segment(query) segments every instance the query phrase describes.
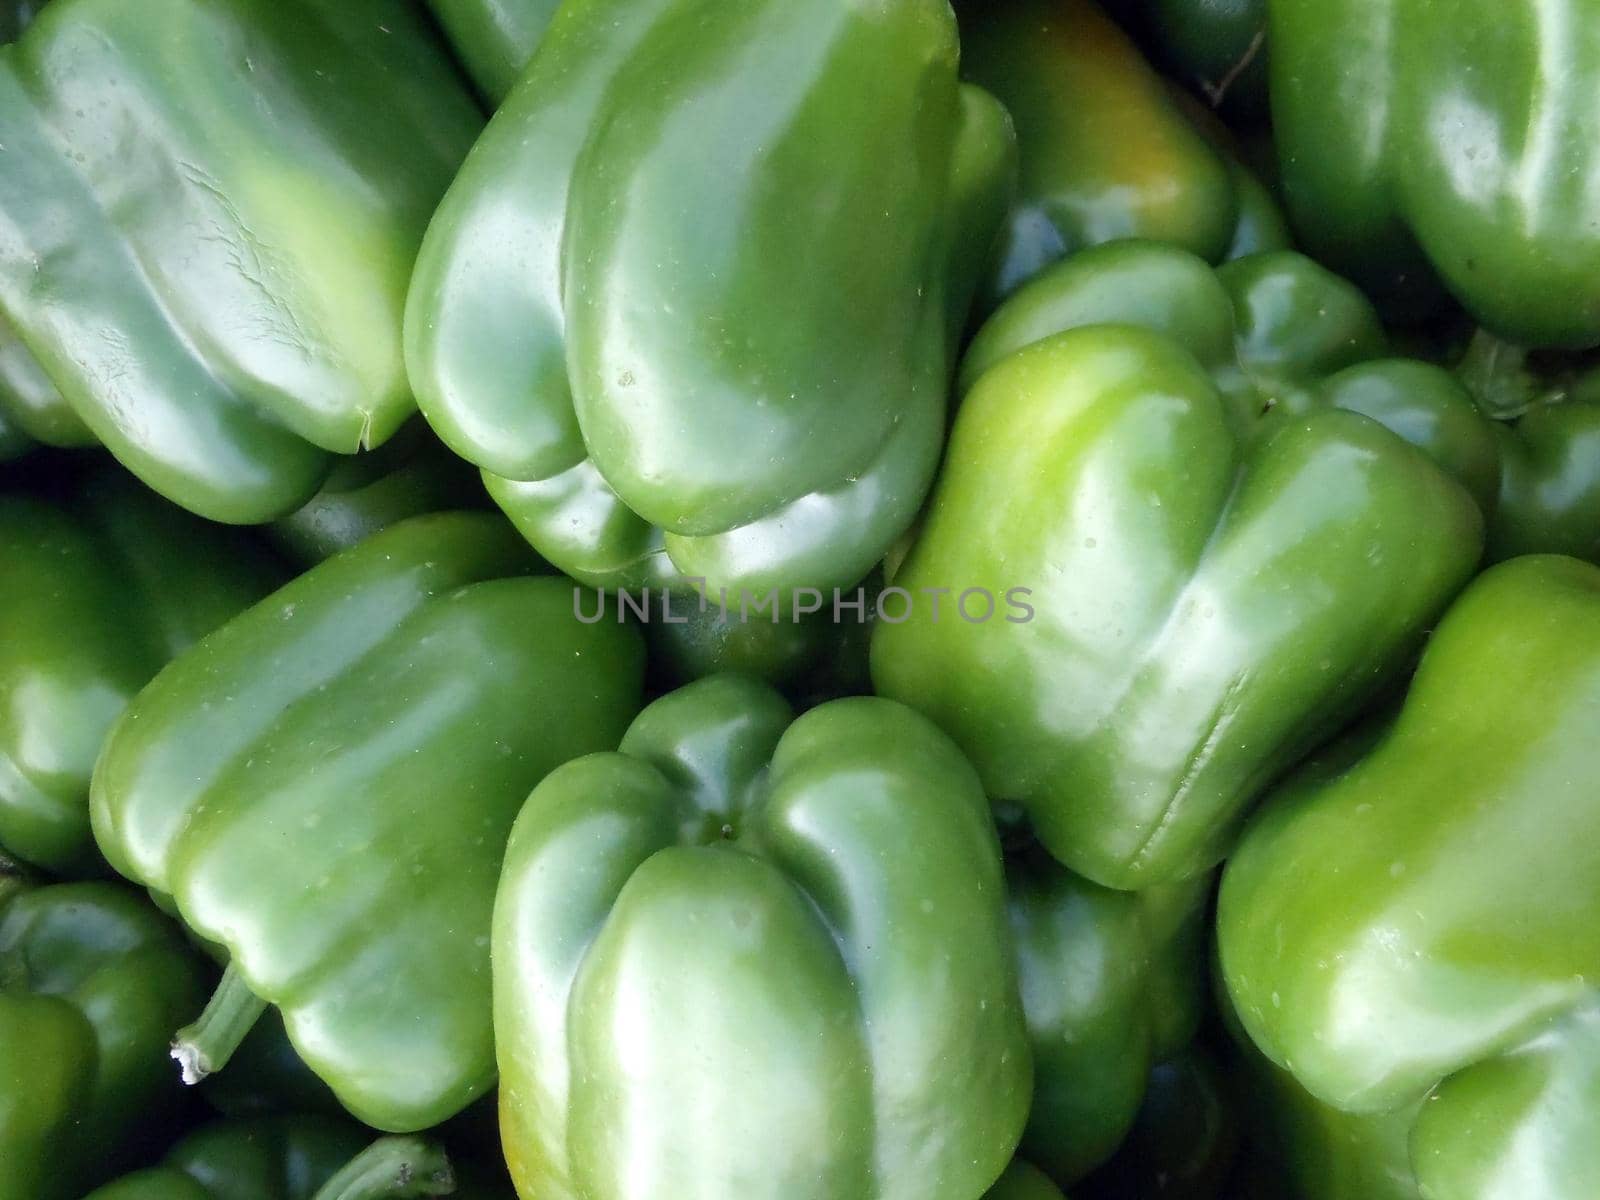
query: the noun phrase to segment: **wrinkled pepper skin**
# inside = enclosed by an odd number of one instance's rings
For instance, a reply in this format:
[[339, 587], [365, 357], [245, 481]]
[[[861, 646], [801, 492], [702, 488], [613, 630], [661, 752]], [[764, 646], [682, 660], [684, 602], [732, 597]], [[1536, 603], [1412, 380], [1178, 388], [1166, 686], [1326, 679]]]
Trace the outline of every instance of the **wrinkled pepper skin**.
[[487, 507], [488, 502], [477, 473], [438, 443], [420, 420], [415, 418], [384, 445], [372, 451], [338, 460], [317, 494], [301, 508], [267, 526], [266, 535], [293, 561], [309, 567], [352, 547], [376, 533], [406, 518], [445, 510]]
[[1248, 830], [1226, 870], [1218, 910], [1220, 969], [1239, 1019], [1254, 1044], [1323, 1105], [1366, 1119], [1407, 1112], [1409, 1159], [1420, 1195], [1463, 1200], [1588, 1197], [1600, 1172], [1600, 1144], [1592, 1137], [1600, 1112], [1600, 930], [1595, 885], [1600, 863], [1600, 568], [1561, 556], [1528, 556], [1494, 567], [1476, 580], [1439, 623], [1393, 726], [1331, 752], [1282, 787]]
[[1204, 997], [1203, 918], [1209, 879], [1132, 893], [1109, 890], [1072, 874], [1039, 850], [1033, 849], [1007, 859], [1008, 910], [1035, 1073], [1034, 1098], [1022, 1144], [1022, 1155], [1064, 1187], [1073, 1184], [1112, 1155], [1135, 1121], [1153, 1065], [1180, 1051], [1194, 1035]]
[[1012, 1163], [990, 1191], [985, 1194], [983, 1200], [1067, 1200], [1044, 1173], [1025, 1162], [1019, 1160]]
[[[1272, 203], [1243, 169], [1219, 152], [1192, 123], [1129, 38], [1089, 0], [1016, 0], [1006, 3], [973, 2], [961, 8], [964, 75], [996, 94], [1016, 123], [1020, 164], [1017, 202], [1008, 219], [987, 291], [990, 306], [1054, 261], [1088, 247], [1127, 237], [1169, 242], [1210, 261], [1222, 261], [1234, 244], [1244, 206]], [[1257, 250], [1284, 248], [1279, 244], [1251, 246]]]
[[160, 673], [114, 727], [95, 774], [90, 808], [100, 847], [117, 871], [172, 899], [190, 929], [231, 952], [230, 975], [282, 1012], [293, 1046], [353, 1114], [374, 1127], [398, 1133], [435, 1125], [487, 1090], [493, 1080], [488, 937], [494, 889], [507, 834], [526, 793], [553, 767], [577, 755], [614, 747], [638, 706], [644, 658], [637, 631], [610, 621], [580, 626], [569, 581], [522, 577], [538, 564], [502, 520], [489, 514], [451, 513], [403, 521], [308, 572], [217, 631]]
[[84, 425], [146, 483], [181, 506], [220, 522], [256, 523], [282, 515], [308, 500], [329, 468], [331, 456], [382, 443], [413, 409], [401, 348], [402, 308], [413, 260], [428, 219], [481, 123], [476, 107], [422, 16], [398, 0], [328, 5], [305, 0], [54, 0], [15, 45], [0, 50], [0, 137], [7, 168], [0, 176], [0, 312]]
[[955, 335], [1008, 198], [1014, 159], [1009, 119], [992, 97], [956, 82], [957, 31], [946, 0], [754, 0], [681, 4], [660, 0], [580, 0], [561, 6], [527, 71], [472, 152], [427, 233], [407, 310], [407, 359], [421, 409], [445, 443], [484, 470], [490, 492], [544, 558], [591, 587], [675, 586], [703, 577], [712, 590], [850, 586], [865, 576], [912, 521], [932, 478], [941, 444]]
[[1478, 322], [1505, 338], [1540, 348], [1600, 345], [1600, 201], [1592, 182], [1600, 163], [1600, 108], [1592, 102], [1600, 68], [1600, 29], [1591, 0], [1566, 0], [1508, 5], [1495, 0], [1269, 0], [1273, 118], [1285, 195], [1298, 234], [1313, 253], [1380, 294], [1414, 307], [1426, 304], [1438, 278]]
[[482, 96], [494, 107], [501, 102], [522, 73], [559, 5], [559, 0], [428, 0], [429, 5], [455, 48]]
[[4, 1200], [72, 1200], [163, 1138], [180, 1111], [181, 1088], [166, 1052], [174, 1022], [183, 1020], [203, 998], [207, 975], [203, 961], [185, 942], [179, 930], [142, 897], [118, 884], [90, 882], [0, 891], [0, 1164], [0, 1197]]
[[590, 756], [555, 771], [531, 796], [513, 832], [495, 912], [495, 997], [504, 1147], [513, 1178], [525, 1200], [661, 1200], [688, 1195], [726, 1200], [953, 1200], [980, 1195], [1002, 1172], [1022, 1131], [1031, 1085], [1030, 1060], [1007, 933], [999, 846], [978, 779], [950, 741], [915, 712], [876, 697], [833, 701], [796, 719], [779, 695], [755, 680], [722, 675], [673, 692], [642, 712], [616, 754]]
[[56, 874], [103, 872], [90, 830], [88, 803], [92, 768], [115, 717], [168, 660], [276, 587], [286, 573], [267, 548], [239, 531], [209, 524], [162, 501], [118, 469], [97, 469], [68, 481], [69, 496], [61, 502], [29, 494], [0, 494], [0, 812], [0, 849]]
[[[1082, 252], [1020, 291], [973, 340], [962, 376], [970, 383], [922, 532], [892, 583], [918, 598], [908, 619], [875, 629], [871, 668], [877, 691], [927, 712], [967, 750], [993, 799], [1021, 804], [1042, 844], [1067, 867], [1107, 887], [1141, 888], [1198, 874], [1222, 859], [1247, 808], [1265, 786], [1343, 724], [1413, 653], [1424, 631], [1478, 565], [1484, 521], [1472, 494], [1440, 462], [1493, 495], [1494, 449], [1490, 433], [1447, 371], [1382, 357], [1383, 337], [1369, 305], [1348, 285], [1292, 252], [1247, 257], [1216, 271], [1176, 248], [1129, 241]], [[1029, 588], [1033, 619], [998, 610], [987, 622], [935, 617], [927, 591], [984, 589], [994, 596]]]

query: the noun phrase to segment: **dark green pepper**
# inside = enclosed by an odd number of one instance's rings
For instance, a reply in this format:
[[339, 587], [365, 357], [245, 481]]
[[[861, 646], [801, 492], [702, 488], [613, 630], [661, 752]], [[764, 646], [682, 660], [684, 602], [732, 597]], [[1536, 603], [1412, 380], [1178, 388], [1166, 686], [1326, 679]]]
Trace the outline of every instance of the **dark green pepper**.
[[1283, 248], [1281, 223], [1270, 245], [1263, 236], [1273, 223], [1256, 219], [1255, 211], [1272, 203], [1254, 180], [1195, 127], [1127, 36], [1088, 0], [1013, 0], [1007, 3], [974, 3], [961, 10], [964, 73], [1000, 98], [1016, 122], [1020, 162], [1019, 199], [1008, 221], [989, 291], [989, 307], [1058, 258], [1114, 239], [1141, 238], [1168, 242], [1211, 261], [1220, 261], [1233, 250], [1243, 214], [1251, 215], [1251, 251]]
[[1008, 906], [1022, 996], [1035, 1065], [1035, 1088], [1021, 1153], [1063, 1186], [1074, 1184], [1113, 1153], [1134, 1124], [1153, 1065], [1183, 1050], [1198, 1026], [1205, 978], [1202, 927], [1209, 878], [1135, 893], [1111, 891], [1072, 874], [1036, 848], [1007, 856]]
[[[1560, 556], [1526, 556], [1491, 568], [1463, 593], [1434, 632], [1396, 721], [1329, 753], [1282, 787], [1249, 828], [1229, 862], [1220, 894], [1218, 926], [1222, 976], [1243, 1028], [1257, 1047], [1320, 1104], [1368, 1128], [1398, 1128], [1419, 1195], [1482, 1200], [1588, 1196], [1600, 1174], [1600, 955], [1600, 738], [1600, 568]], [[1379, 1157], [1369, 1151], [1350, 1168], [1360, 1172]]]
[[110, 736], [94, 777], [91, 812], [101, 848], [119, 872], [169, 897], [190, 928], [232, 954], [228, 975], [198, 1025], [181, 1033], [175, 1053], [192, 1077], [219, 1068], [267, 1001], [279, 1007], [298, 1053], [356, 1116], [382, 1130], [409, 1131], [437, 1124], [486, 1091], [494, 1079], [489, 998], [489, 917], [505, 839], [527, 791], [554, 766], [577, 755], [614, 746], [638, 706], [643, 668], [640, 637], [615, 621], [579, 624], [570, 581], [522, 577], [538, 564], [496, 515], [456, 513], [412, 518], [321, 564], [232, 621], [169, 665], [125, 712]]
[[1044, 1173], [1027, 1163], [1018, 1159], [1010, 1165], [1001, 1177], [982, 1200], [1065, 1200], [1062, 1194]]
[[495, 107], [503, 100], [526, 66], [559, 5], [559, 0], [428, 0], [430, 7], [445, 30], [482, 95]]
[[958, 414], [939, 487], [917, 541], [892, 583], [908, 594], [908, 618], [875, 629], [871, 665], [878, 691], [926, 711], [965, 747], [995, 800], [1022, 803], [1044, 847], [1072, 869], [1110, 887], [1138, 888], [1203, 872], [1224, 856], [1247, 806], [1273, 779], [1342, 725], [1409, 659], [1431, 621], [1478, 566], [1484, 521], [1468, 487], [1492, 503], [1496, 459], [1491, 433], [1449, 373], [1422, 363], [1381, 359], [1385, 345], [1372, 308], [1347, 284], [1289, 251], [1241, 259], [1218, 270], [1176, 248], [1127, 241], [1081, 252], [1020, 291], [974, 339], [962, 375], [972, 385]]
[[285, 574], [268, 550], [241, 532], [209, 524], [166, 503], [119, 470], [65, 471], [62, 502], [32, 495], [0, 495], [0, 728], [0, 848], [56, 873], [93, 873], [99, 862], [90, 832], [88, 804], [91, 771], [110, 725], [138, 690], [171, 658], [271, 590]]
[[513, 831], [495, 913], [495, 1020], [505, 1154], [520, 1192], [531, 1200], [737, 1200], [889, 1197], [968, 1200], [1000, 1176], [1023, 1129], [1032, 1071], [1007, 932], [999, 845], [978, 779], [951, 741], [915, 712], [877, 697], [832, 701], [796, 718], [775, 691], [751, 679], [721, 675], [668, 694], [641, 713], [615, 754], [589, 756], [553, 772], [531, 795]]
[[1600, 371], [1589, 356], [1532, 353], [1478, 330], [1456, 363], [1456, 370], [1482, 411], [1497, 419], [1494, 429], [1500, 446], [1501, 472], [1499, 499], [1489, 530], [1488, 553], [1493, 562], [1532, 553], [1560, 553], [1600, 563]]
[[1253, 124], [1266, 115], [1268, 78], [1266, 44], [1267, 0], [1111, 0], [1110, 9], [1149, 41], [1158, 59], [1177, 77], [1198, 92], [1210, 106]]
[[528, 70], [474, 149], [428, 230], [407, 307], [407, 359], [422, 410], [446, 444], [484, 469], [491, 494], [545, 558], [589, 586], [747, 589], [849, 587], [864, 578], [911, 522], [933, 477], [942, 441], [954, 339], [1008, 196], [1013, 151], [1009, 120], [991, 96], [956, 82], [957, 31], [946, 0], [891, 0], [867, 6], [824, 0], [752, 0], [733, 6], [646, 0], [575, 0], [560, 7]]
[[1600, 345], [1600, 197], [1593, 184], [1600, 156], [1600, 106], [1593, 101], [1600, 74], [1600, 39], [1593, 0], [1542, 0], [1537, 4], [1506, 4], [1501, 0], [1269, 0], [1273, 118], [1285, 195], [1298, 234], [1317, 256], [1408, 308], [1426, 307], [1442, 283], [1478, 321], [1503, 337], [1540, 348]]
[[1138, 1114], [1116, 1155], [1077, 1188], [1083, 1200], [1242, 1200], [1226, 1184], [1240, 1142], [1234, 1089], [1223, 1064], [1207, 1049], [1198, 1044], [1152, 1069]]
[[140, 1157], [179, 1115], [182, 1095], [166, 1051], [172, 1029], [204, 996], [206, 965], [183, 940], [180, 931], [140, 896], [118, 885], [95, 882], [38, 887], [0, 885], [0, 1172], [0, 1197], [4, 1200], [70, 1200]]
[[0, 49], [0, 313], [83, 424], [153, 488], [202, 516], [238, 523], [261, 522], [297, 508], [316, 490], [334, 455], [382, 443], [414, 408], [401, 354], [401, 308], [423, 228], [481, 123], [477, 110], [420, 14], [400, 0], [329, 4], [308, 0], [53, 0], [16, 44]]
[[441, 446], [419, 419], [413, 419], [384, 445], [372, 451], [338, 460], [317, 494], [301, 508], [271, 524], [266, 535], [296, 561], [310, 567], [401, 520], [430, 512], [488, 506], [477, 472]]

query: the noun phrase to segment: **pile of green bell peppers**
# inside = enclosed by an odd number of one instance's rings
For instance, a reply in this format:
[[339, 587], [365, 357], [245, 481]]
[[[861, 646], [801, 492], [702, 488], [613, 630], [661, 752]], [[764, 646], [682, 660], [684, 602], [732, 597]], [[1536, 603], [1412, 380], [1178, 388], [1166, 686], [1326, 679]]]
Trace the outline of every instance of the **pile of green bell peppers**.
[[1593, 1200], [1600, 1192], [1600, 363], [1600, 3], [1565, 0], [0, 0], [0, 1200]]

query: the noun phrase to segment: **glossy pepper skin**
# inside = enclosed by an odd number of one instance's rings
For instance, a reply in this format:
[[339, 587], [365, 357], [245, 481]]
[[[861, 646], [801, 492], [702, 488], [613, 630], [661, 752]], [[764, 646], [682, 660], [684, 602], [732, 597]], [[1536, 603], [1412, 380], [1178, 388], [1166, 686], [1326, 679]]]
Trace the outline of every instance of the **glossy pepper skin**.
[[1075, 1189], [1083, 1200], [1245, 1200], [1229, 1186], [1230, 1169], [1235, 1163], [1240, 1134], [1235, 1087], [1223, 1063], [1201, 1043], [1152, 1068], [1136, 1119], [1112, 1158]]
[[414, 408], [401, 354], [402, 304], [422, 230], [481, 123], [476, 107], [420, 15], [399, 0], [327, 5], [306, 0], [163, 0], [132, 6], [113, 0], [54, 0], [15, 45], [0, 50], [0, 142], [7, 150], [0, 186], [0, 312], [83, 424], [156, 491], [205, 517], [236, 523], [261, 522], [297, 508], [317, 489], [332, 456], [382, 443]]
[[1479, 576], [1440, 622], [1394, 724], [1331, 752], [1285, 785], [1254, 821], [1227, 867], [1217, 912], [1222, 976], [1245, 1031], [1260, 1050], [1322, 1104], [1365, 1119], [1404, 1113], [1410, 1165], [1422, 1196], [1494, 1200], [1516, 1196], [1580, 1197], [1600, 1178], [1600, 1146], [1592, 1136], [1600, 1111], [1600, 936], [1594, 880], [1600, 876], [1600, 753], [1594, 733], [1600, 718], [1600, 568], [1561, 556], [1525, 556]]
[[477, 473], [438, 443], [418, 417], [413, 419], [385, 444], [375, 450], [338, 460], [319, 491], [304, 506], [267, 526], [265, 535], [295, 562], [309, 567], [352, 547], [376, 533], [406, 518], [433, 512], [489, 506]]
[[1065, 1200], [1062, 1194], [1045, 1174], [1026, 1162], [1018, 1160], [1010, 1165], [1001, 1177], [985, 1195], [983, 1200]]
[[466, 67], [481, 95], [493, 106], [500, 104], [522, 72], [559, 5], [559, 0], [428, 0], [429, 5]]
[[0, 849], [59, 875], [103, 872], [90, 831], [88, 800], [92, 767], [115, 717], [168, 660], [273, 589], [286, 573], [267, 548], [241, 532], [207, 523], [166, 503], [118, 469], [64, 470], [63, 496], [0, 493], [0, 731]]
[[1501, 462], [1499, 497], [1489, 530], [1488, 553], [1492, 562], [1533, 553], [1560, 553], [1600, 564], [1600, 373], [1588, 356], [1535, 354], [1478, 330], [1455, 363], [1455, 370], [1484, 414], [1493, 418]]
[[0, 44], [13, 41], [32, 20], [42, 6], [43, 0], [0, 0]]
[[1496, 428], [1501, 448], [1502, 475], [1498, 504], [1489, 535], [1489, 557], [1496, 561], [1533, 553], [1561, 553], [1600, 564], [1600, 385], [1591, 388], [1593, 395], [1563, 404], [1532, 409], [1511, 425]]
[[[1446, 371], [1388, 359], [1372, 308], [1348, 285], [1289, 251], [1245, 258], [1216, 271], [1174, 247], [1127, 242], [1084, 251], [1024, 289], [974, 338], [962, 376], [970, 383], [926, 522], [893, 583], [917, 598], [909, 620], [875, 629], [871, 669], [878, 692], [919, 707], [963, 744], [994, 800], [1020, 803], [1044, 847], [1072, 870], [1106, 886], [1137, 889], [1202, 873], [1223, 857], [1250, 802], [1277, 776], [1337, 729], [1409, 658], [1430, 622], [1476, 569], [1484, 521], [1471, 493], [1437, 463], [1493, 491], [1494, 448], [1487, 429]], [[986, 622], [934, 617], [928, 589], [1030, 590], [1031, 619], [1000, 610]], [[1419, 439], [1420, 451], [1379, 421]]]
[[415, 1138], [373, 1140], [372, 1133], [349, 1121], [316, 1116], [295, 1115], [246, 1121], [216, 1121], [189, 1134], [166, 1154], [161, 1165], [128, 1175], [93, 1192], [86, 1200], [399, 1200], [403, 1197], [459, 1196], [462, 1200], [489, 1199], [480, 1193], [456, 1188], [451, 1165], [438, 1148]]
[[956, 82], [957, 33], [946, 0], [713, 0], [577, 0], [560, 8], [528, 70], [476, 146], [429, 228], [407, 310], [407, 359], [421, 409], [446, 444], [483, 469], [491, 494], [545, 559], [589, 586], [747, 589], [853, 586], [911, 523], [932, 478], [941, 444], [954, 338], [1009, 194], [1013, 150], [1009, 120], [993, 98]]
[[1509, 5], [1486, 0], [1269, 0], [1273, 116], [1285, 195], [1299, 234], [1313, 253], [1385, 296], [1423, 303], [1434, 274], [1477, 320], [1499, 335], [1535, 347], [1585, 347], [1600, 344], [1600, 204], [1592, 185], [1600, 136], [1600, 113], [1592, 99], [1600, 64], [1600, 36], [1590, 0]]
[[665, 1200], [669, 1197], [942, 1200], [976, 1196], [1001, 1174], [1023, 1129], [1032, 1073], [1006, 928], [1000, 851], [979, 781], [952, 743], [915, 712], [879, 698], [854, 698], [823, 705], [796, 719], [778, 694], [752, 679], [720, 675], [668, 694], [641, 713], [616, 754], [590, 756], [554, 772], [530, 797], [513, 833], [495, 911], [495, 995], [504, 1149], [520, 1194], [529, 1200]]
[[[392, 1132], [426, 1128], [459, 1111], [493, 1082], [488, 937], [495, 882], [510, 825], [529, 789], [559, 762], [615, 745], [638, 706], [644, 655], [636, 631], [613, 622], [578, 624], [570, 581], [523, 577], [538, 564], [503, 521], [489, 514], [449, 513], [404, 521], [316, 567], [205, 639], [161, 673], [118, 721], [95, 773], [91, 814], [100, 846], [117, 871], [170, 898], [190, 928], [232, 953], [227, 988], [278, 1006], [299, 1055], [363, 1122]], [[204, 1020], [179, 1043], [196, 1075], [226, 1056], [228, 1029]]]
[[[1084, 248], [1127, 237], [1166, 241], [1213, 262], [1229, 256], [1244, 217], [1272, 203], [1254, 180], [1198, 130], [1128, 37], [1089, 0], [1022, 0], [1001, 4], [974, 1], [961, 8], [964, 75], [993, 92], [1006, 106], [1016, 124], [1020, 166], [1017, 201], [1008, 218], [988, 288], [990, 307], [1051, 263]], [[1250, 245], [1249, 250], [1283, 249], [1281, 228], [1271, 244]]]
[[173, 1027], [203, 999], [206, 967], [175, 926], [132, 890], [111, 883], [87, 882], [32, 888], [0, 885], [0, 1164], [0, 1196], [7, 1200], [74, 1200], [167, 1132], [180, 1111], [181, 1090], [166, 1051]]
[[1173, 75], [1193, 89], [1211, 106], [1252, 125], [1266, 115], [1268, 79], [1266, 46], [1267, 0], [1113, 0], [1107, 7], [1151, 43], [1153, 53]]
[[67, 404], [26, 346], [0, 315], [0, 461], [17, 457], [41, 443], [64, 448], [76, 448], [95, 445], [94, 436]]
[[1073, 874], [1036, 847], [1007, 856], [1008, 913], [1017, 956], [1018, 976], [1035, 1067], [1034, 1095], [1021, 1153], [1063, 1186], [1072, 1185], [1111, 1156], [1134, 1124], [1153, 1065], [1181, 1051], [1194, 1035], [1204, 996], [1203, 918], [1209, 878], [1135, 893], [1112, 891]]

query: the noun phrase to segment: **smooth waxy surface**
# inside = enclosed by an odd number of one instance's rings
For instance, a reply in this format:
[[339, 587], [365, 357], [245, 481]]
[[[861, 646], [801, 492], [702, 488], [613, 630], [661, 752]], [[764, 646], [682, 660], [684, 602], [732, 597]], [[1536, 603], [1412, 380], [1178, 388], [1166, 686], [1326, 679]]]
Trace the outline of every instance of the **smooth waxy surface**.
[[1042, 1171], [1020, 1160], [1011, 1165], [985, 1196], [983, 1200], [1064, 1200], [1062, 1194]]
[[1498, 430], [1502, 468], [1500, 496], [1489, 538], [1489, 554], [1495, 561], [1532, 553], [1560, 553], [1600, 563], [1600, 395], [1587, 394], [1565, 403], [1531, 409], [1512, 426]]
[[1600, 26], [1591, 0], [1558, 0], [1509, 6], [1492, 0], [1269, 0], [1273, 116], [1285, 194], [1301, 238], [1316, 254], [1383, 293], [1415, 302], [1426, 298], [1429, 266], [1476, 319], [1503, 337], [1538, 346], [1590, 346], [1600, 343], [1600, 110], [1592, 101], [1600, 66]]
[[205, 969], [174, 926], [132, 890], [104, 882], [0, 890], [0, 1164], [0, 1196], [7, 1200], [75, 1200], [88, 1187], [125, 1166], [132, 1155], [166, 1134], [179, 1109], [179, 1086], [166, 1052], [174, 1022], [183, 1020], [203, 998]]
[[418, 1129], [441, 1121], [487, 1089], [493, 1078], [488, 975], [488, 920], [505, 840], [522, 799], [546, 772], [571, 757], [615, 745], [638, 703], [643, 652], [635, 632], [611, 622], [580, 626], [567, 580], [519, 578], [536, 564], [502, 521], [484, 514], [443, 514], [404, 521], [300, 577], [202, 642], [160, 674], [115, 728], [94, 778], [93, 819], [100, 846], [119, 872], [171, 897], [192, 930], [229, 948], [233, 967], [257, 996], [281, 1008], [294, 1047], [353, 1113], [379, 1129]]
[[1010, 123], [992, 98], [956, 83], [956, 26], [943, 0], [899, 0], [873, 5], [763, 0], [726, 11], [670, 0], [581, 0], [559, 10], [528, 70], [478, 143], [428, 231], [407, 310], [407, 359], [423, 412], [448, 445], [486, 471], [491, 493], [545, 558], [580, 580], [605, 587], [708, 578], [712, 587], [847, 586], [865, 575], [912, 518], [935, 469], [953, 337], [1005, 200], [1010, 168]]
[[[873, 677], [880, 692], [919, 707], [955, 736], [979, 768], [992, 799], [1021, 802], [1047, 850], [1077, 872], [1110, 887], [1137, 888], [1205, 871], [1224, 855], [1243, 811], [1268, 782], [1341, 725], [1406, 658], [1430, 622], [1475, 568], [1482, 546], [1482, 518], [1470, 494], [1429, 457], [1377, 421], [1320, 397], [1330, 378], [1382, 352], [1381, 329], [1355, 291], [1295, 254], [1254, 255], [1212, 273], [1202, 262], [1171, 247], [1128, 242], [1083, 252], [1025, 288], [975, 337], [962, 378], [970, 381], [928, 517], [894, 583], [907, 589], [1031, 588], [1032, 621], [934, 621], [926, 604], [907, 622], [874, 631]], [[1439, 428], [1472, 436], [1422, 444], [1466, 479], [1493, 441], [1457, 387], [1466, 423], [1440, 417]]]
[[202, 516], [255, 523], [294, 509], [315, 491], [332, 452], [347, 453], [385, 441], [413, 407], [401, 356], [401, 310], [412, 262], [426, 222], [478, 127], [479, 117], [442, 48], [406, 4], [384, 0], [329, 6], [298, 0], [164, 0], [132, 6], [109, 0], [57, 0], [0, 59], [0, 137], [7, 168], [0, 176], [0, 313], [80, 421], [151, 487]]
[[1035, 1071], [1034, 1097], [1022, 1146], [1023, 1155], [1066, 1187], [1111, 1156], [1134, 1122], [1152, 1067], [1181, 1049], [1193, 1035], [1202, 1004], [1203, 965], [1201, 927], [1207, 885], [1186, 883], [1135, 894], [1108, 890], [1072, 874], [1037, 849], [1007, 859], [1008, 908]]
[[518, 79], [558, 6], [558, 0], [428, 0], [429, 4], [483, 96], [497, 106]]
[[271, 590], [285, 573], [265, 548], [241, 533], [206, 523], [162, 501], [119, 471], [101, 470], [74, 476], [70, 502], [17, 494], [0, 495], [0, 849], [57, 873], [78, 873], [97, 869], [87, 810], [91, 771], [111, 724], [137, 691], [172, 657]]
[[673, 692], [640, 715], [617, 754], [593, 756], [560, 769], [533, 793], [514, 831], [495, 913], [496, 1024], [505, 1151], [522, 1196], [541, 1200], [682, 1197], [950, 1200], [978, 1194], [1000, 1174], [1021, 1132], [1031, 1084], [1030, 1060], [1007, 936], [999, 850], [978, 781], [949, 740], [907, 708], [874, 698], [834, 701], [799, 718], [764, 684], [724, 675]]
[[1125, 35], [1088, 0], [1023, 0], [1006, 4], [971, 3], [962, 9], [963, 74], [992, 91], [1007, 107], [1017, 125], [1020, 166], [1018, 202], [1009, 216], [989, 289], [997, 301], [1052, 262], [1086, 247], [1125, 237], [1166, 241], [1214, 262], [1222, 259], [1232, 243], [1242, 214], [1237, 171], [1187, 119], [1159, 77]]
[[1409, 1154], [1419, 1182], [1443, 1196], [1583, 1195], [1594, 1177], [1597, 1032], [1595, 983], [1600, 964], [1593, 881], [1600, 873], [1600, 801], [1594, 732], [1600, 716], [1600, 569], [1568, 558], [1532, 555], [1485, 572], [1451, 609], [1430, 642], [1399, 718], [1372, 744], [1334, 754], [1285, 786], [1253, 824], [1227, 868], [1219, 910], [1220, 958], [1228, 990], [1252, 1041], [1322, 1103], [1357, 1114], [1400, 1113], [1427, 1099], [1409, 1126]]

